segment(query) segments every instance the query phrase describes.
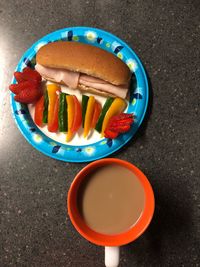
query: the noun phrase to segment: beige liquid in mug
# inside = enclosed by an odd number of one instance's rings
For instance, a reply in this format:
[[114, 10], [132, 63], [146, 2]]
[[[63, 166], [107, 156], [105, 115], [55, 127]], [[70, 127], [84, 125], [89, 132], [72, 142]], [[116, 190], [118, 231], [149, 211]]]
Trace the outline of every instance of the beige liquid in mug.
[[78, 194], [78, 208], [81, 215], [87, 225], [92, 229], [97, 232], [110, 235], [124, 232], [131, 228], [138, 220], [142, 214], [144, 207], [145, 199], [144, 190], [139, 180], [135, 174], [125, 167], [115, 164], [109, 164], [97, 169], [90, 174], [80, 186]]

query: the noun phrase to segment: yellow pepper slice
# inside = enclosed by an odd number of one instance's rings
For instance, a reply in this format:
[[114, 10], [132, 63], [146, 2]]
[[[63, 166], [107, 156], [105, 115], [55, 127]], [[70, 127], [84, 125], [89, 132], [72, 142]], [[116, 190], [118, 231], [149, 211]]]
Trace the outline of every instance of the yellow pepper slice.
[[48, 125], [51, 125], [52, 123], [52, 122], [54, 115], [54, 110], [55, 104], [57, 97], [56, 91], [60, 91], [61, 89], [59, 85], [55, 84], [48, 84], [47, 87], [48, 97], [49, 101], [48, 110]]
[[84, 131], [83, 133], [85, 139], [87, 137], [89, 132], [91, 128], [92, 121], [94, 110], [95, 103], [95, 99], [94, 96], [90, 96], [88, 101], [86, 113], [85, 118], [84, 127]]
[[66, 96], [67, 106], [68, 122], [68, 131], [66, 137], [66, 141], [68, 142], [72, 139], [73, 135], [73, 132], [71, 130], [73, 122], [74, 116], [74, 111], [75, 107], [74, 104], [74, 100], [73, 95], [68, 95]]
[[126, 103], [123, 99], [116, 97], [118, 98], [115, 98], [107, 112], [103, 121], [102, 128], [101, 136], [104, 136], [104, 132], [106, 128], [108, 125], [109, 121], [112, 117], [121, 113], [126, 107]]

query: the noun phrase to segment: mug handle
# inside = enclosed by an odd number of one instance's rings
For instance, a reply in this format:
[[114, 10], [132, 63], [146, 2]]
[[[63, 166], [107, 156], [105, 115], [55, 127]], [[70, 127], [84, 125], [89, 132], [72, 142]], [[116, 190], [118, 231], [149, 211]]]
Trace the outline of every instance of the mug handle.
[[120, 252], [120, 248], [116, 246], [111, 247], [107, 247], [106, 245], [105, 250], [105, 266], [108, 267], [118, 267], [119, 263]]

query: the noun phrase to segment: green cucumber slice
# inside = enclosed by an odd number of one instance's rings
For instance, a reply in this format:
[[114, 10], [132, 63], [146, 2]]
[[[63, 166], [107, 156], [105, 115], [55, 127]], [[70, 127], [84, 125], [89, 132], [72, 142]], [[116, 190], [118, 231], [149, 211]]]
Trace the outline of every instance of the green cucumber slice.
[[99, 133], [101, 133], [103, 121], [106, 114], [111, 105], [114, 100], [114, 98], [110, 98], [112, 97], [108, 98], [107, 99], [103, 107], [100, 115], [95, 128]]

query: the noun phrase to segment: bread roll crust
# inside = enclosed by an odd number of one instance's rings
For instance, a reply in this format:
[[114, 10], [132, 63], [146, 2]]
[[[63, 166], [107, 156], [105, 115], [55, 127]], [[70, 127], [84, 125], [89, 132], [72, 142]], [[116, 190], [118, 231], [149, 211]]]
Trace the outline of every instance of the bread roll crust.
[[104, 80], [115, 85], [120, 85], [127, 84], [129, 81], [131, 76], [131, 72], [126, 64], [116, 56], [100, 48], [90, 45], [77, 42], [62, 41], [50, 43], [40, 48], [36, 56], [36, 62], [46, 67], [52, 68], [63, 69], [67, 69], [72, 71], [84, 73]]

